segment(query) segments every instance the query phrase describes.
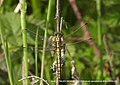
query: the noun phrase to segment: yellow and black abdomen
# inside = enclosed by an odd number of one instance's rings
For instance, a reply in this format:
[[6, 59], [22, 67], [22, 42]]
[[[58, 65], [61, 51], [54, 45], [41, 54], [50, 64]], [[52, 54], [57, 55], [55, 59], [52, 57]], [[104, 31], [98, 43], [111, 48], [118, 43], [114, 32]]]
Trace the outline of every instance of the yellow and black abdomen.
[[61, 36], [58, 35], [60, 34], [56, 35], [56, 53], [57, 61], [56, 59], [57, 63], [56, 74], [59, 80], [61, 77], [61, 73], [62, 69], [61, 62]]

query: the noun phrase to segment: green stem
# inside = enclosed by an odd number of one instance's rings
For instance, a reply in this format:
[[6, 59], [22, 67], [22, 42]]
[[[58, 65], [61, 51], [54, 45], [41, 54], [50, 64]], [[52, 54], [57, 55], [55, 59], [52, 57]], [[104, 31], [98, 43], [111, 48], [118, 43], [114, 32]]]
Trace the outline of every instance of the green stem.
[[[47, 35], [48, 27], [50, 19], [51, 12], [52, 0], [49, 0], [48, 12], [47, 17], [46, 23], [46, 27], [44, 35], [44, 39], [43, 48], [42, 59], [41, 72], [41, 77], [43, 80], [43, 76], [44, 72], [43, 74], [44, 69], [43, 66], [44, 68], [44, 63], [45, 51], [46, 47]], [[41, 80], [40, 85], [43, 85], [43, 81], [42, 82]]]
[[[97, 31], [98, 35], [98, 44], [101, 49], [102, 43], [102, 37], [101, 24], [101, 0], [96, 0], [97, 12], [97, 25], [98, 33]], [[103, 81], [103, 59], [101, 55], [100, 60], [100, 64], [101, 74], [101, 78]]]
[[98, 45], [101, 46], [102, 42], [101, 36], [102, 38], [101, 34], [102, 36], [101, 27], [101, 0], [96, 0], [97, 10], [97, 24], [98, 32], [97, 30], [98, 36]]
[[[24, 66], [24, 70], [23, 68], [24, 73], [22, 73], [23, 75], [23, 77], [27, 77], [28, 75], [28, 67], [27, 60], [28, 62], [27, 49], [27, 38], [26, 25], [26, 11], [27, 5], [25, 1], [26, 0], [22, 0], [21, 3], [21, 28], [23, 31], [22, 35], [23, 41], [23, 54]], [[28, 81], [26, 80], [24, 80], [23, 83], [23, 85], [27, 85]]]
[[38, 75], [38, 28], [36, 32], [36, 33], [35, 46], [35, 71], [37, 77]]
[[13, 74], [11, 60], [10, 55], [7, 42], [4, 40], [2, 30], [0, 26], [0, 29], [1, 39], [2, 43], [5, 56], [6, 64], [7, 64], [8, 76], [9, 77], [10, 85], [14, 85]]
[[[33, 14], [38, 16], [40, 13], [40, 5], [39, 5], [41, 0], [31, 0], [32, 6], [32, 8]], [[38, 2], [39, 2], [39, 3], [38, 4]]]

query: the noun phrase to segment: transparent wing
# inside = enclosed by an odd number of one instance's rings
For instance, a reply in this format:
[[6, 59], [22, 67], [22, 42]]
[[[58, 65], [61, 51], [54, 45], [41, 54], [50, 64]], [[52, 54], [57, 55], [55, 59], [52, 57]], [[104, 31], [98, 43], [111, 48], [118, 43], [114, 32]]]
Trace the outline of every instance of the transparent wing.
[[[27, 38], [28, 46], [33, 52], [35, 48], [35, 42], [36, 30], [32, 31], [32, 30], [27, 29], [27, 35], [28, 37]], [[55, 43], [51, 41], [53, 40], [51, 39], [54, 39], [54, 36], [50, 36], [47, 41], [47, 46], [46, 51], [50, 51], [52, 57], [53, 55], [54, 57], [55, 49], [54, 46], [55, 48]], [[81, 29], [83, 26], [80, 27], [76, 29], [65, 37], [64, 40], [65, 40], [64, 43], [70, 42], [69, 43], [67, 46], [74, 45], [80, 43], [80, 41], [79, 41], [76, 39], [77, 40], [71, 43], [70, 41], [72, 41], [72, 38], [69, 38], [70, 35], [72, 35]], [[43, 49], [43, 47], [42, 49], [43, 45], [43, 34], [39, 34], [38, 39], [38, 48], [41, 53]], [[86, 22], [85, 26], [87, 24]], [[62, 29], [62, 26], [61, 27]], [[43, 31], [43, 33], [44, 33], [44, 32]], [[42, 35], [42, 36], [41, 37], [41, 35]], [[67, 37], [67, 38], [66, 39], [66, 37]], [[75, 38], [74, 37], [74, 39], [75, 39]]]

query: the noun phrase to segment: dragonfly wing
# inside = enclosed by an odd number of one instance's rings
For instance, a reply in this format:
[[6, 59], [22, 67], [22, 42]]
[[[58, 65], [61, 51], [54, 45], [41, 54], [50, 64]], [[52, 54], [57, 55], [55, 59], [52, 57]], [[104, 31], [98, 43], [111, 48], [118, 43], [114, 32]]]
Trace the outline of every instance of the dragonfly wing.
[[[57, 68], [57, 64], [56, 60], [55, 60], [52, 65], [51, 68], [52, 72], [55, 73]], [[61, 66], [62, 68], [65, 64], [65, 57], [63, 55], [61, 58]]]
[[54, 36], [50, 36], [48, 40], [48, 48], [50, 48], [50, 50], [52, 57], [55, 55], [56, 45], [55, 38], [57, 37]]

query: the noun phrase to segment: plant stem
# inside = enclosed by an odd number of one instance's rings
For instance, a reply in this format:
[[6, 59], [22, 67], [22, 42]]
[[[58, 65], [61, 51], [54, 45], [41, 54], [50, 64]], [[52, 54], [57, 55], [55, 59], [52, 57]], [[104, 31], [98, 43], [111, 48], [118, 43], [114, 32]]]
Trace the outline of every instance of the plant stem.
[[61, 15], [61, 0], [57, 0], [56, 13], [57, 25], [57, 32], [58, 32], [62, 31], [60, 29]]
[[98, 44], [100, 47], [102, 43], [101, 34], [102, 36], [101, 27], [101, 0], [96, 0], [97, 12], [97, 25], [98, 33], [97, 31], [98, 35]]
[[[57, 29], [57, 33], [60, 33], [61, 31], [60, 27], [61, 21], [61, 0], [57, 0], [56, 7], [56, 15], [57, 27], [56, 31]], [[56, 85], [60, 85], [59, 84], [58, 71], [56, 71]], [[59, 54], [60, 48], [56, 49], [59, 51], [55, 53], [57, 54], [55, 55], [60, 55], [56, 57], [59, 59], [61, 56], [60, 52]], [[60, 43], [60, 39], [58, 42]], [[57, 67], [59, 67], [58, 64]], [[57, 36], [59, 36], [58, 34]], [[57, 60], [57, 62], [58, 62], [58, 61]]]
[[[97, 25], [98, 33], [97, 31], [98, 35], [98, 44], [101, 49], [102, 44], [102, 40], [101, 36], [102, 38], [101, 25], [101, 0], [96, 0], [97, 12]], [[103, 59], [101, 55], [100, 60], [100, 64], [101, 74], [101, 78], [103, 81]]]
[[[22, 35], [23, 41], [23, 56], [24, 66], [24, 70], [23, 68], [24, 73], [22, 73], [23, 76], [21, 77], [27, 77], [28, 75], [28, 67], [27, 60], [28, 62], [27, 49], [27, 38], [26, 25], [26, 11], [27, 5], [25, 1], [26, 0], [21, 0], [20, 4], [21, 2], [21, 28], [23, 31]], [[23, 82], [23, 85], [27, 85], [28, 83], [27, 79], [26, 81], [25, 79]]]
[[[42, 59], [41, 72], [41, 77], [43, 80], [43, 73], [44, 69], [43, 66], [44, 68], [44, 63], [45, 51], [46, 47], [47, 35], [48, 27], [50, 20], [51, 10], [52, 4], [52, 0], [49, 0], [48, 12], [47, 16], [46, 25], [44, 36], [44, 40], [43, 47]], [[41, 80], [40, 85], [43, 85], [43, 81], [42, 82]]]
[[7, 42], [5, 41], [3, 35], [1, 27], [0, 28], [1, 39], [2, 43], [5, 56], [6, 63], [7, 65], [8, 75], [10, 83], [10, 85], [14, 85], [13, 74], [12, 66], [11, 61], [10, 55]]
[[35, 45], [35, 73], [37, 77], [38, 75], [38, 30], [39, 30], [38, 28], [36, 32]]
[[74, 12], [77, 19], [82, 27], [83, 33], [84, 31], [84, 37], [83, 35], [84, 41], [85, 39], [87, 43], [91, 46], [98, 57], [102, 56], [101, 55], [100, 51], [94, 41], [93, 41], [87, 28], [84, 21], [83, 20], [80, 12], [79, 11], [77, 6], [75, 0], [69, 0], [69, 2]]
[[[31, 0], [32, 6], [32, 10], [34, 15], [38, 16], [40, 13], [40, 8], [39, 4], [40, 4], [41, 0]], [[39, 2], [40, 3], [38, 3], [38, 2]]]

